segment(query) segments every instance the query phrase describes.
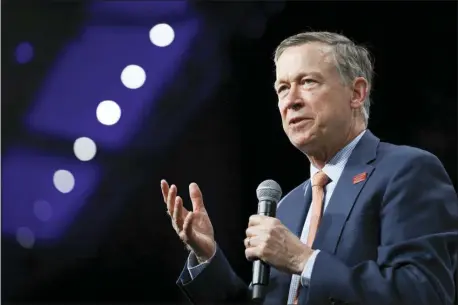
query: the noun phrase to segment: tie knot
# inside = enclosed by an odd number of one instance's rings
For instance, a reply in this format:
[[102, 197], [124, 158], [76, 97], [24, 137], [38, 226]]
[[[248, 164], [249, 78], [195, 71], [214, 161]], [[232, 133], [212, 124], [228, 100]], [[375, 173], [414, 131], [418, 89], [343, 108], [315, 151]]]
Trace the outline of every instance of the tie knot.
[[316, 186], [323, 187], [329, 182], [329, 178], [324, 172], [320, 171], [313, 176], [312, 181], [312, 187]]

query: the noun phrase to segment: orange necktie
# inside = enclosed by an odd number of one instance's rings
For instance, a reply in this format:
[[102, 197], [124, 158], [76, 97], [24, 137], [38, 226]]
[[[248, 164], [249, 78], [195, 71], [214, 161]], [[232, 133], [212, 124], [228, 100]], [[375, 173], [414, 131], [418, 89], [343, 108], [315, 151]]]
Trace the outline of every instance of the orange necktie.
[[[311, 212], [311, 216], [307, 240], [306, 244], [311, 248], [314, 240], [322, 217], [323, 211], [324, 199], [325, 195], [324, 188], [329, 181], [329, 177], [323, 172], [319, 170], [312, 178], [312, 195]], [[299, 293], [301, 286], [300, 284], [297, 290], [295, 299], [293, 304], [298, 304]]]

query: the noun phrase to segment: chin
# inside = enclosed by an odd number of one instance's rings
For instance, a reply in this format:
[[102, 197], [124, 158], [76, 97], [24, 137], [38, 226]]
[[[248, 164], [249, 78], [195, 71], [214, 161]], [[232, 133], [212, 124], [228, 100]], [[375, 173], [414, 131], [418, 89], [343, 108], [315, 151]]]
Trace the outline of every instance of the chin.
[[313, 125], [312, 127], [308, 128], [303, 128], [299, 130], [290, 129], [288, 135], [290, 141], [295, 147], [304, 152], [312, 150], [315, 145], [318, 138], [319, 132]]
[[313, 142], [313, 137], [307, 134], [302, 134], [298, 135], [293, 135], [289, 137], [290, 141], [295, 147], [299, 149], [304, 149], [302, 148], [306, 147]]

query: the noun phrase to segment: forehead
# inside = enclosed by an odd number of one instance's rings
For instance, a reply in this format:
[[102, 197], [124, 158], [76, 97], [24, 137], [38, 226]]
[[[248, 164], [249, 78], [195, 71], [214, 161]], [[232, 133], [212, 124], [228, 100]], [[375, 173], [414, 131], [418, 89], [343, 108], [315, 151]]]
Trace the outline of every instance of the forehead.
[[332, 50], [330, 46], [320, 43], [313, 42], [297, 46], [290, 47], [284, 50], [284, 51], [278, 59], [276, 65], [276, 75], [277, 81], [280, 81], [290, 79], [294, 79], [297, 75], [310, 73], [319, 74], [323, 76], [328, 75], [337, 69], [335, 69], [334, 60], [332, 54]]

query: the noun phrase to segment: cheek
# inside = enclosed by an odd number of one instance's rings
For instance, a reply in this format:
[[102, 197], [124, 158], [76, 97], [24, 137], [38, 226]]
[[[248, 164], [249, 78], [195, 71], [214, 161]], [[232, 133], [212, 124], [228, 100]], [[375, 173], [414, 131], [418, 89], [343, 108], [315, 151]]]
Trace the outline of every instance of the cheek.
[[327, 92], [320, 93], [313, 93], [310, 99], [312, 101], [310, 104], [312, 110], [316, 116], [319, 121], [326, 120], [335, 116], [335, 114], [338, 114], [342, 112], [342, 107], [336, 98]]
[[320, 119], [325, 111], [326, 111], [326, 96], [325, 96], [321, 94], [310, 94], [309, 97], [308, 102], [309, 110], [315, 117], [315, 119]]
[[351, 112], [349, 112], [349, 107], [345, 107], [339, 100], [334, 100], [334, 102], [329, 102], [321, 111], [321, 117], [322, 125], [334, 126], [337, 128], [341, 127], [348, 117], [351, 116]]
[[285, 124], [286, 115], [286, 111], [284, 107], [283, 108], [280, 101], [278, 104], [278, 108], [282, 122], [283, 127]]

